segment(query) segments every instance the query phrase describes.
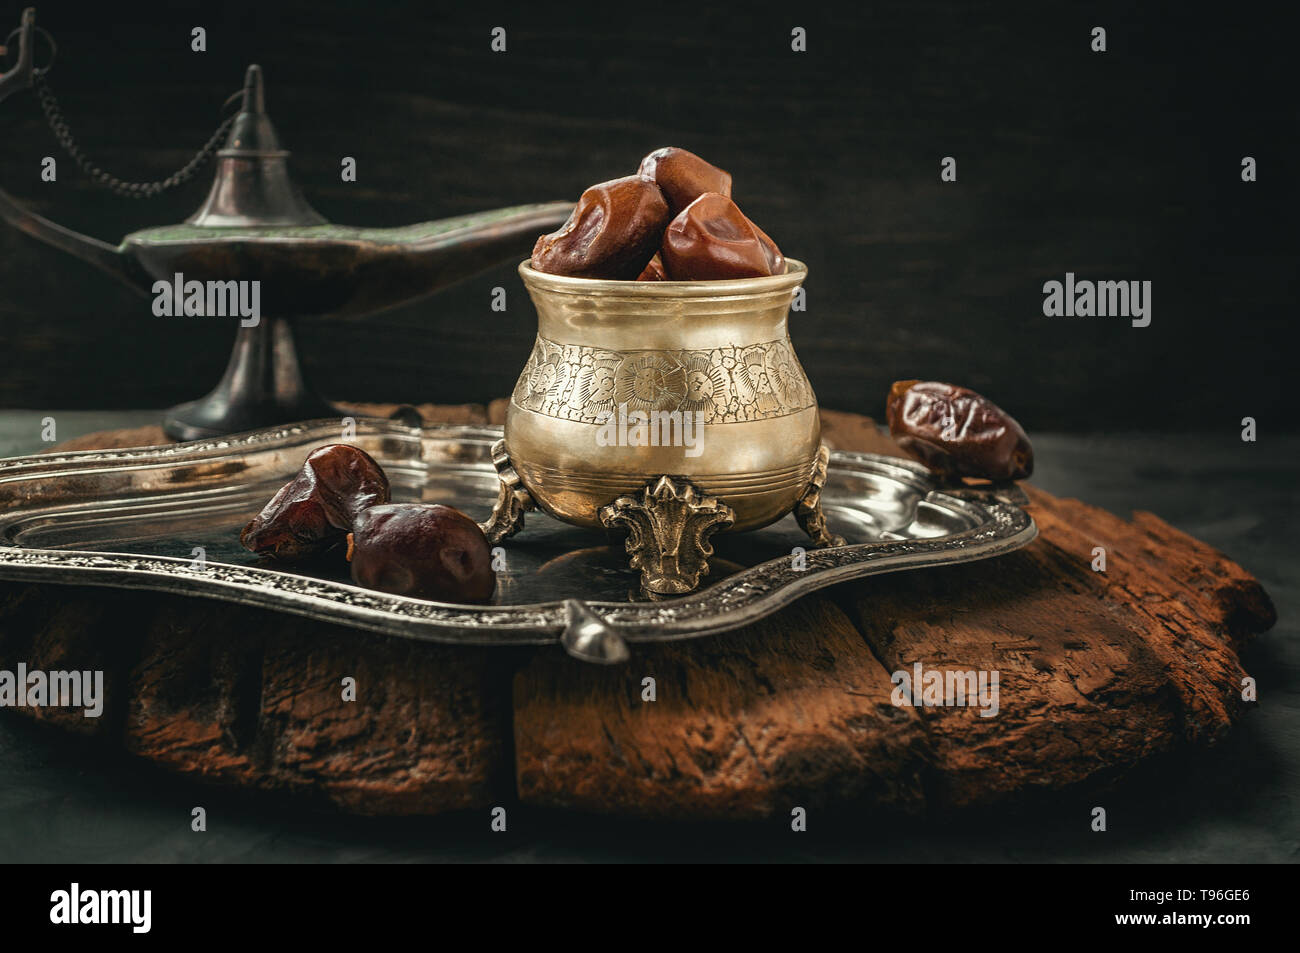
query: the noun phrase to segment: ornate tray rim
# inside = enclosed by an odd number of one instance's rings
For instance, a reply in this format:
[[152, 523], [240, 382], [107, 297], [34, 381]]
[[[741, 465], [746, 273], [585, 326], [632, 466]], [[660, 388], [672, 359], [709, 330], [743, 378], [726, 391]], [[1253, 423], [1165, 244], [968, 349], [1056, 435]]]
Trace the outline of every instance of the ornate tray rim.
[[[894, 571], [975, 561], [1011, 552], [1028, 544], [1038, 535], [1034, 521], [1016, 502], [1025, 499], [1017, 487], [1009, 498], [1004, 490], [938, 488], [924, 467], [906, 460], [869, 453], [831, 451], [830, 470], [895, 470], [897, 475], [932, 487], [924, 498], [971, 514], [980, 524], [961, 533], [926, 539], [882, 540], [806, 552], [806, 570], [794, 570], [786, 557], [752, 566], [695, 593], [643, 603], [590, 602], [579, 598], [513, 606], [468, 606], [423, 601], [277, 570], [209, 561], [202, 570], [185, 558], [16, 547], [0, 542], [0, 579], [154, 590], [235, 602], [420, 641], [473, 645], [546, 645], [560, 642], [571, 654], [591, 661], [614, 662], [628, 658], [627, 643], [671, 641], [725, 632], [761, 619], [805, 595], [838, 582]], [[317, 430], [322, 441], [337, 440], [338, 420], [326, 419], [177, 444], [32, 455], [0, 459], [0, 510], [21, 510], [22, 503], [8, 505], [6, 485], [36, 477], [142, 465], [185, 463], [239, 452], [241, 448], [273, 449], [275, 445], [307, 442]], [[363, 419], [357, 425], [376, 435], [444, 439], [490, 445], [502, 436], [500, 426], [430, 424], [414, 428], [396, 421]]]

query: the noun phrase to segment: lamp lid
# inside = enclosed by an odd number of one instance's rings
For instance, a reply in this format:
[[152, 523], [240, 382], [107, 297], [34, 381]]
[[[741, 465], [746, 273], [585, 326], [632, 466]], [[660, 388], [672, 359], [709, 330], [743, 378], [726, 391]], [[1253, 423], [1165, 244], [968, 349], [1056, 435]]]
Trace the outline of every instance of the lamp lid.
[[250, 65], [246, 73], [241, 110], [234, 121], [224, 147], [218, 151], [215, 178], [206, 201], [186, 223], [208, 227], [246, 227], [326, 224], [327, 220], [309, 205], [289, 175], [287, 160], [290, 153], [281, 148], [278, 136], [266, 111], [263, 75], [259, 65]]

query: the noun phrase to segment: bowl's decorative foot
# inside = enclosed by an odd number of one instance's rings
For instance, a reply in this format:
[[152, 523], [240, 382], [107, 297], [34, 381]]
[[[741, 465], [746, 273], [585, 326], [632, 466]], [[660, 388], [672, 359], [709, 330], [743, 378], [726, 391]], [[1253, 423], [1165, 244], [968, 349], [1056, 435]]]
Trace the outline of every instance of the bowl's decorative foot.
[[814, 465], [810, 484], [795, 505], [794, 514], [799, 525], [810, 538], [815, 548], [819, 548], [845, 545], [846, 539], [829, 531], [821, 503], [821, 494], [827, 478], [830, 450], [823, 444], [819, 449]]
[[714, 553], [707, 537], [735, 522], [735, 512], [719, 499], [702, 495], [689, 480], [664, 475], [647, 485], [637, 497], [624, 496], [601, 508], [599, 516], [606, 529], [623, 524], [629, 533], [625, 546], [632, 568], [641, 570], [641, 587], [652, 594], [673, 595], [693, 591], [708, 568], [707, 558]]
[[493, 464], [497, 472], [499, 481], [498, 497], [488, 522], [480, 525], [490, 545], [496, 545], [523, 529], [526, 512], [534, 509], [535, 503], [530, 493], [523, 485], [508, 456], [504, 439], [493, 443], [491, 452]]

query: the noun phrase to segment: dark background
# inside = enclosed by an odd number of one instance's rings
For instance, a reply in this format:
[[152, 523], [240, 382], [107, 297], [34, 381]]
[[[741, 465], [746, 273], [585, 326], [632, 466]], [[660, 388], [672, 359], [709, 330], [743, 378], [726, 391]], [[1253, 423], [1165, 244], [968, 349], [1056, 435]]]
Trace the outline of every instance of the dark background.
[[[123, 179], [166, 177], [207, 138], [250, 61], [265, 67], [270, 109], [308, 199], [332, 221], [389, 226], [528, 201], [575, 197], [587, 184], [634, 172], [641, 155], [662, 144], [682, 145], [732, 171], [740, 205], [792, 256], [809, 263], [808, 312], [794, 315], [791, 334], [823, 405], [881, 415], [888, 383], [903, 376], [948, 379], [981, 389], [1033, 430], [1221, 430], [1254, 415], [1263, 431], [1296, 428], [1281, 404], [1296, 299], [1296, 141], [1290, 33], [1247, 3], [1202, 16], [1168, 5], [979, 6], [959, 1], [784, 7], [772, 18], [750, 3], [732, 11], [647, 5], [594, 8], [314, 0], [310, 3], [190, 2], [38, 5], [38, 18], [61, 47], [50, 81], [91, 159]], [[0, 408], [159, 407], [204, 393], [223, 369], [233, 332], [228, 321], [152, 317], [150, 303], [87, 267], [8, 228], [0, 228]], [[336, 399], [481, 402], [508, 392], [529, 351], [535, 318], [512, 266], [506, 264], [435, 298], [359, 322], [312, 322], [299, 335], [306, 363], [322, 390]], [[30, 92], [0, 105], [0, 184], [43, 215], [113, 242], [133, 229], [182, 220], [204, 200], [211, 173], [164, 198], [133, 202], [97, 189], [57, 147]], [[1082, 278], [1152, 280], [1153, 324], [1139, 330], [1122, 318], [1044, 318], [1042, 284], [1069, 271]], [[43, 155], [59, 157], [58, 183], [38, 180]], [[808, 53], [790, 52], [790, 27], [808, 29]], [[358, 158], [359, 182], [339, 181], [343, 155]], [[190, 52], [190, 27], [208, 29], [208, 52]], [[1259, 182], [1240, 181], [1241, 156], [1257, 158]], [[1090, 29], [1108, 28], [1108, 52], [1090, 52]], [[489, 310], [494, 285], [508, 288], [508, 313]], [[940, 183], [939, 162], [956, 156], [958, 182]], [[490, 52], [490, 29], [507, 28], [508, 52]], [[0, 23], [17, 25], [22, 2], [5, 0]]]
[[[587, 184], [632, 172], [642, 154], [664, 143], [692, 148], [735, 174], [737, 200], [790, 254], [809, 263], [809, 311], [793, 319], [792, 336], [824, 405], [880, 415], [887, 384], [902, 376], [950, 378], [986, 391], [1035, 431], [1132, 431], [1132, 435], [1043, 436], [1036, 484], [1122, 513], [1147, 508], [1243, 562], [1278, 603], [1280, 626], [1247, 649], [1242, 663], [1260, 678], [1262, 705], [1218, 747], [1152, 759], [1101, 801], [1084, 790], [942, 823], [881, 817], [865, 810], [817, 823], [804, 842], [755, 825], [649, 825], [513, 810], [509, 838], [484, 835], [479, 815], [391, 823], [336, 817], [202, 789], [216, 822], [202, 841], [187, 829], [195, 788], [11, 717], [0, 722], [0, 857], [17, 860], [872, 859], [882, 861], [1294, 862], [1300, 853], [1295, 794], [1300, 781], [1295, 490], [1298, 437], [1266, 440], [1268, 432], [1297, 427], [1282, 405], [1297, 281], [1293, 35], [1255, 6], [972, 5], [954, 0], [851, 6], [838, 15], [790, 5], [769, 20], [751, 3], [734, 13], [637, 5], [634, 24], [584, 9], [321, 0], [311, 3], [41, 3], [39, 17], [61, 44], [51, 82], [91, 157], [123, 178], [160, 179], [185, 162], [216, 125], [218, 108], [254, 60], [266, 68], [270, 108], [312, 204], [339, 223], [391, 225], [579, 193]], [[147, 302], [76, 261], [0, 226], [0, 407], [34, 410], [0, 422], [0, 454], [36, 452], [42, 410], [162, 406], [206, 391], [225, 365], [232, 329], [198, 320], [152, 318]], [[315, 323], [300, 334], [310, 368], [334, 398], [452, 402], [485, 400], [508, 392], [532, 342], [534, 315], [508, 264], [425, 303], [356, 323]], [[167, 198], [133, 203], [95, 189], [58, 150], [30, 93], [0, 104], [0, 184], [46, 216], [112, 241], [137, 228], [182, 220], [203, 201], [210, 174]], [[1142, 330], [1121, 319], [1045, 319], [1040, 287], [1069, 270], [1086, 278], [1154, 281], [1154, 323]], [[1077, 822], [1095, 802], [1108, 806], [1116, 828], [1100, 840]], [[1234, 435], [1243, 415], [1259, 418], [1262, 442], [1245, 453]], [[60, 157], [58, 184], [38, 181], [43, 155]], [[339, 182], [342, 155], [358, 157], [360, 182]], [[789, 52], [792, 25], [809, 29], [809, 53]], [[1092, 26], [1108, 27], [1109, 52], [1089, 52]], [[88, 430], [142, 423], [81, 414]], [[958, 158], [958, 183], [939, 182], [939, 159]], [[189, 29], [207, 27], [208, 53], [189, 52]], [[1258, 159], [1260, 182], [1240, 182], [1241, 156]], [[489, 311], [492, 286], [509, 289], [510, 311]], [[490, 53], [489, 31], [507, 27], [508, 53]], [[0, 25], [17, 23], [21, 4], [2, 0]]]

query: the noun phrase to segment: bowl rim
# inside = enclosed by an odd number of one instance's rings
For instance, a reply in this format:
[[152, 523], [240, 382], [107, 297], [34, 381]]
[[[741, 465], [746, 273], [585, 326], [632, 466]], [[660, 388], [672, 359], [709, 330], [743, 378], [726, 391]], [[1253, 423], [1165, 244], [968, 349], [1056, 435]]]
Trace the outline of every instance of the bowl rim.
[[550, 292], [585, 296], [596, 295], [647, 298], [705, 298], [742, 295], [757, 295], [794, 289], [803, 283], [808, 271], [807, 266], [797, 259], [787, 258], [787, 270], [784, 274], [752, 278], [699, 281], [650, 281], [599, 279], [547, 274], [531, 268], [530, 258], [521, 262], [517, 270], [527, 287], [544, 289]]

